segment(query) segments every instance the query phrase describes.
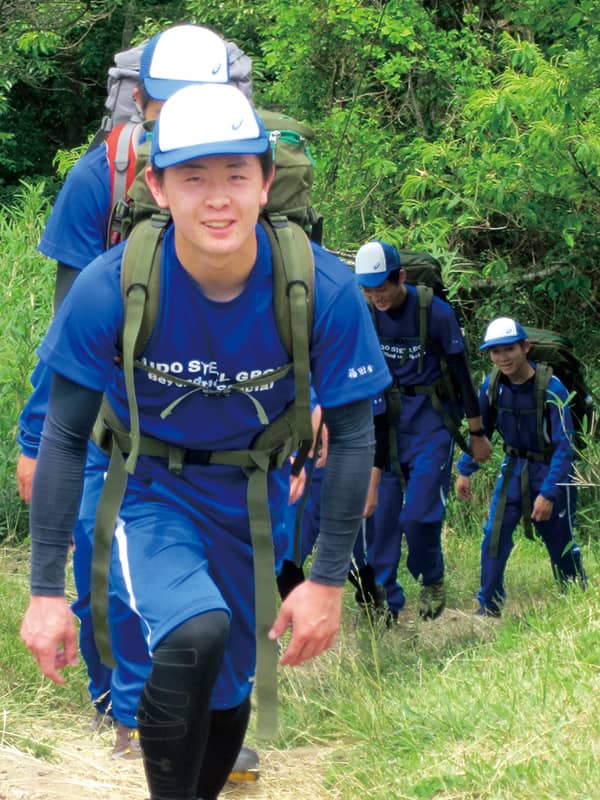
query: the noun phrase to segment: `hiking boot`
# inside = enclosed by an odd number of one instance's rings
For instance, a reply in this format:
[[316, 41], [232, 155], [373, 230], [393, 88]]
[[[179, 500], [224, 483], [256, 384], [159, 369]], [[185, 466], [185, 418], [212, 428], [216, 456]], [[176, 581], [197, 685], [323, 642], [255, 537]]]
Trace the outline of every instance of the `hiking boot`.
[[501, 618], [502, 614], [501, 610], [498, 608], [493, 608], [485, 606], [479, 606], [479, 608], [474, 612], [474, 616], [483, 617], [497, 618]]
[[134, 760], [142, 757], [138, 728], [129, 728], [117, 722], [115, 743], [110, 758], [117, 759]]
[[419, 594], [418, 607], [419, 615], [422, 619], [433, 620], [440, 616], [446, 605], [446, 593], [443, 578], [433, 584], [421, 587]]
[[232, 768], [227, 780], [232, 783], [241, 783], [259, 780], [259, 756], [256, 751], [243, 745]]
[[352, 570], [348, 575], [349, 580], [356, 589], [354, 597], [357, 604], [362, 607], [368, 606], [372, 609], [377, 609], [385, 607], [387, 594], [384, 586], [376, 581], [375, 573], [373, 567], [368, 564], [358, 571]]

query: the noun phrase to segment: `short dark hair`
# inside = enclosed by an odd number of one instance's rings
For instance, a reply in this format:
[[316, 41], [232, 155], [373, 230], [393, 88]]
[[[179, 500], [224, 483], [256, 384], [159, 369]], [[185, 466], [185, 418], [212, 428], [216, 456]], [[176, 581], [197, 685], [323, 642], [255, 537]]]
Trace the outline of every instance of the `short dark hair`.
[[139, 102], [143, 113], [145, 114], [148, 104], [152, 98], [150, 96], [146, 90], [144, 84], [142, 80], [140, 80], [137, 85], [138, 90], [139, 94]]

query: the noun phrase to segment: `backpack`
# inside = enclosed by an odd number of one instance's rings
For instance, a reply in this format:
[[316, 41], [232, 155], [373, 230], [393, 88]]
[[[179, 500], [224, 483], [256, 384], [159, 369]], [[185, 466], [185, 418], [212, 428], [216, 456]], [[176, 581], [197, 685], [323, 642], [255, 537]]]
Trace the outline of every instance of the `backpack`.
[[[115, 54], [114, 63], [108, 70], [106, 99], [104, 105], [106, 112], [87, 150], [91, 150], [103, 143], [113, 128], [127, 122], [141, 123], [143, 118], [134, 101], [133, 92], [139, 81], [139, 73], [141, 57], [148, 40], [129, 49]], [[251, 69], [251, 60], [234, 42], [226, 42], [230, 80], [250, 99], [252, 92]]]
[[[309, 150], [309, 142], [315, 138], [314, 131], [306, 125], [286, 115], [273, 111], [257, 110], [270, 137], [275, 167], [275, 175], [263, 213], [267, 216], [283, 215], [303, 228], [313, 241], [321, 243], [323, 221], [311, 205], [311, 196], [314, 177], [314, 162]], [[140, 145], [141, 127], [131, 122], [118, 126], [110, 132], [106, 141], [110, 175], [111, 195], [110, 205], [111, 213], [107, 234], [107, 248], [126, 238], [132, 228], [140, 221], [158, 211], [145, 180], [145, 170], [150, 157], [152, 123], [142, 124], [148, 135]]]
[[88, 147], [88, 151], [93, 150], [105, 140], [109, 133], [115, 126], [128, 122], [138, 123], [142, 121], [142, 117], [133, 99], [133, 91], [139, 81], [139, 70], [141, 57], [146, 41], [137, 46], [115, 54], [114, 59], [114, 65], [109, 68], [107, 82], [107, 95], [104, 105], [106, 112], [101, 121], [100, 126], [94, 135]]
[[[557, 376], [569, 393], [569, 403], [574, 425], [574, 442], [576, 449], [580, 450], [585, 447], [587, 438], [594, 435], [596, 426], [594, 403], [591, 393], [586, 383], [585, 372], [583, 365], [576, 355], [572, 341], [569, 337], [551, 330], [528, 327], [524, 327], [531, 346], [527, 358], [537, 364], [535, 380], [536, 412], [538, 423], [538, 446], [541, 453], [547, 448], [543, 438], [542, 424], [546, 401], [546, 394], [552, 374]], [[493, 415], [497, 414], [498, 391], [501, 375], [498, 367], [493, 367], [487, 392], [490, 408]]]
[[[105, 106], [107, 111], [98, 130], [89, 146], [88, 151], [106, 141], [110, 180], [110, 205], [111, 213], [106, 242], [107, 249], [124, 239], [138, 222], [158, 211], [145, 181], [144, 173], [149, 161], [151, 132], [154, 123], [143, 122], [133, 99], [133, 90], [139, 80], [139, 67], [145, 43], [115, 55], [115, 66], [110, 68]], [[276, 172], [264, 213], [282, 215], [296, 222], [319, 244], [322, 240], [322, 219], [311, 206], [311, 196], [314, 177], [314, 163], [308, 145], [315, 137], [314, 131], [308, 126], [280, 112], [269, 110], [257, 110], [270, 136]], [[250, 99], [252, 91], [251, 72], [251, 61], [236, 44], [227, 41], [229, 73], [230, 82], [235, 85]], [[145, 140], [139, 145], [144, 128], [146, 132]]]

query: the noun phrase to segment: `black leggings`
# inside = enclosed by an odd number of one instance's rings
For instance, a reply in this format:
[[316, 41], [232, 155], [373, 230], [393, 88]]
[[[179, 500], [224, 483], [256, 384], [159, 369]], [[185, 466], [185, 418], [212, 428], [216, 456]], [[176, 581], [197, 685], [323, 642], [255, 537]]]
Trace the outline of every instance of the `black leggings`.
[[138, 710], [138, 722], [146, 776], [152, 800], [215, 800], [225, 783], [242, 744], [250, 714], [250, 698], [236, 708], [215, 712], [210, 711], [211, 695], [222, 661], [229, 634], [229, 622], [225, 611], [212, 611], [189, 619], [166, 636], [154, 651], [152, 670], [143, 690]]

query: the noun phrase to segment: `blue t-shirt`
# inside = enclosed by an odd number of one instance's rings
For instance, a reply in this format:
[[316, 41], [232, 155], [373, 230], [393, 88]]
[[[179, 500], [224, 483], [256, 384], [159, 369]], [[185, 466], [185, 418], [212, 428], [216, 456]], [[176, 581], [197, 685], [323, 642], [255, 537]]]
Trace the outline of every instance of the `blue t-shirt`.
[[[464, 352], [464, 340], [455, 313], [449, 304], [434, 295], [428, 312], [427, 335], [428, 339], [423, 352], [419, 340], [419, 309], [416, 286], [406, 284], [407, 294], [401, 307], [395, 311], [382, 312], [375, 309], [375, 322], [382, 351], [395, 382], [400, 386], [430, 385], [442, 376], [439, 353], [454, 355]], [[440, 417], [431, 405], [431, 400], [424, 393], [413, 396], [403, 394], [399, 417], [396, 421], [397, 430], [410, 433], [416, 430], [423, 431], [443, 427]], [[422, 370], [419, 372], [419, 360], [422, 353]]]
[[[277, 332], [272, 301], [271, 253], [265, 232], [257, 225], [258, 250], [256, 263], [242, 292], [230, 302], [216, 302], [207, 298], [176, 257], [172, 227], [166, 234], [162, 258], [162, 293], [157, 322], [141, 359], [156, 368], [219, 391], [223, 396], [207, 396], [138, 369], [135, 376], [141, 431], [159, 439], [197, 449], [246, 448], [263, 428], [253, 402], [244, 392], [225, 395], [228, 384], [270, 373], [289, 361]], [[322, 407], [334, 407], [378, 395], [391, 380], [369, 316], [351, 272], [332, 254], [315, 245], [315, 311], [311, 351], [311, 383]], [[121, 366], [115, 363], [119, 334], [124, 320], [119, 279], [123, 244], [102, 255], [78, 277], [57, 314], [39, 350], [40, 359], [58, 373], [89, 388], [105, 391], [118, 417], [128, 426], [127, 402]], [[249, 392], [263, 407], [270, 421], [277, 417], [293, 399], [293, 379], [291, 375]], [[175, 400], [180, 400], [167, 418], [161, 420], [160, 413]]]
[[43, 254], [73, 268], [81, 270], [106, 249], [107, 230], [110, 214], [110, 176], [106, 145], [103, 144], [82, 156], [71, 170], [57, 197], [39, 243], [38, 248]]

